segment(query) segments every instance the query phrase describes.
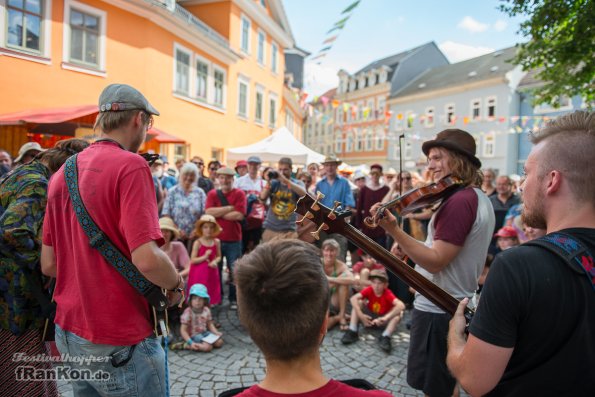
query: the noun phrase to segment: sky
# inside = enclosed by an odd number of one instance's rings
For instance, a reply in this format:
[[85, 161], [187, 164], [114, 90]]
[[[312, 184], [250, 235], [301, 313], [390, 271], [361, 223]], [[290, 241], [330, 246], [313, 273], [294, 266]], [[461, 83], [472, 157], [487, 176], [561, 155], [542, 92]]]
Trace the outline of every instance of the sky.
[[[356, 0], [282, 0], [296, 44], [300, 48], [312, 53], [305, 61], [305, 92], [309, 94], [308, 101], [338, 85], [337, 73], [341, 68], [352, 74], [373, 61], [434, 41], [452, 63], [460, 61], [512, 46], [524, 41], [518, 30], [523, 18], [511, 18], [497, 8], [501, 0], [361, 0], [342, 30], [327, 34], [336, 22], [343, 18], [341, 12]], [[339, 34], [325, 58], [309, 61], [325, 46], [322, 42], [335, 34]]]

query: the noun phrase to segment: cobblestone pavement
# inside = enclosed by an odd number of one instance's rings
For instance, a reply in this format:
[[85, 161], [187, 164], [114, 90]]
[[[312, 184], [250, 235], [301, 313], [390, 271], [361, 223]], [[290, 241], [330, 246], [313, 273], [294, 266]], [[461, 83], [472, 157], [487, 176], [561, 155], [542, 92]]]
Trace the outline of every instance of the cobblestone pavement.
[[[236, 313], [224, 307], [214, 313], [214, 317], [221, 323], [225, 342], [223, 347], [210, 353], [200, 353], [185, 351], [169, 352], [171, 387], [171, 396], [194, 396], [209, 397], [216, 396], [223, 391], [256, 383], [264, 377], [265, 362], [263, 357], [240, 324]], [[377, 387], [390, 392], [396, 396], [424, 396], [406, 385], [406, 368], [409, 334], [405, 325], [409, 318], [409, 311], [392, 337], [393, 349], [389, 355], [378, 348], [376, 338], [381, 334], [377, 331], [360, 331], [360, 341], [348, 346], [342, 345], [340, 340], [343, 333], [336, 327], [328, 333], [321, 347], [322, 366], [325, 374], [331, 378], [340, 379], [360, 378], [369, 381]]]
[[[225, 390], [256, 384], [264, 377], [265, 369], [264, 359], [239, 322], [236, 311], [230, 311], [226, 306], [212, 311], [215, 319], [220, 323], [225, 343], [222, 348], [206, 353], [168, 350], [170, 377], [170, 392], [172, 397], [186, 396], [214, 397]], [[389, 354], [384, 353], [377, 344], [378, 330], [360, 330], [360, 339], [357, 343], [347, 346], [343, 345], [340, 340], [343, 333], [337, 327], [328, 333], [321, 347], [321, 354], [323, 371], [329, 377], [340, 380], [357, 378], [366, 380], [380, 389], [388, 391], [395, 396], [423, 396], [423, 394], [409, 387], [406, 382], [406, 367], [409, 342], [409, 332], [405, 326], [411, 316], [408, 310], [392, 338], [393, 351]], [[59, 383], [60, 394], [65, 397], [73, 396], [69, 384]], [[461, 391], [461, 397], [469, 397], [465, 393]]]

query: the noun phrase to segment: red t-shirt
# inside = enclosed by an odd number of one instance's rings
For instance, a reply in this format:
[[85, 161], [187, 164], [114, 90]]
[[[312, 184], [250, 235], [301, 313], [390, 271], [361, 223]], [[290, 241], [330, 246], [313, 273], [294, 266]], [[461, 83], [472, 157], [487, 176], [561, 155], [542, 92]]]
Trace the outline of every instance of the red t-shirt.
[[335, 380], [330, 380], [327, 384], [318, 389], [305, 393], [289, 394], [275, 393], [263, 389], [257, 385], [255, 385], [237, 395], [239, 397], [343, 397], [347, 396], [352, 397], [388, 397], [392, 396], [390, 393], [379, 390], [365, 390], [352, 387]]
[[[222, 218], [216, 218], [217, 222], [222, 229], [222, 231], [218, 237], [222, 242], [236, 242], [242, 240], [241, 222], [226, 220]], [[247, 208], [246, 194], [240, 189], [234, 188], [226, 194], [223, 193], [229, 204], [230, 205], [234, 206], [235, 210], [245, 215]], [[216, 188], [208, 192], [205, 206], [205, 210], [212, 207], [221, 207], [223, 206], [220, 201]]]
[[[359, 274], [364, 267], [364, 265], [363, 261], [360, 261], [353, 265], [352, 269], [353, 273], [358, 274]], [[373, 270], [377, 269], [380, 270], [384, 269], [383, 265], [376, 263], [375, 263], [371, 266], [373, 267], [369, 270]]]
[[[43, 230], [43, 244], [53, 247], [57, 263], [57, 277], [54, 297], [57, 303], [55, 322], [63, 329], [98, 344], [123, 345], [136, 344], [151, 334], [152, 330], [147, 302], [112, 265], [106, 262], [98, 250], [92, 248], [73, 211], [62, 168], [49, 180], [48, 199]], [[115, 142], [101, 141], [95, 143], [78, 155], [79, 190], [87, 211], [100, 229], [107, 235], [115, 246], [130, 259], [130, 253], [140, 246], [150, 241], [156, 241], [160, 246], [164, 242], [160, 231], [154, 186], [149, 166], [142, 157], [122, 149]]]
[[393, 307], [393, 303], [396, 298], [394, 294], [387, 288], [385, 290], [383, 294], [379, 297], [374, 293], [372, 286], [368, 286], [359, 293], [368, 301], [367, 306], [370, 311], [375, 314], [380, 316], [384, 315], [390, 311]]

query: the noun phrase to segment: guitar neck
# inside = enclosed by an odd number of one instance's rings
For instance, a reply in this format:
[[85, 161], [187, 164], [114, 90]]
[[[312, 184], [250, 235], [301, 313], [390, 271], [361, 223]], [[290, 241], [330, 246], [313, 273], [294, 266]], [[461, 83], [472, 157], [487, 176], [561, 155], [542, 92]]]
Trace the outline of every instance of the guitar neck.
[[372, 256], [403, 281], [444, 311], [452, 315], [454, 314], [460, 302], [441, 288], [430, 281], [407, 264], [396, 257], [365, 235], [351, 225], [347, 224], [344, 230], [344, 234], [349, 240]]

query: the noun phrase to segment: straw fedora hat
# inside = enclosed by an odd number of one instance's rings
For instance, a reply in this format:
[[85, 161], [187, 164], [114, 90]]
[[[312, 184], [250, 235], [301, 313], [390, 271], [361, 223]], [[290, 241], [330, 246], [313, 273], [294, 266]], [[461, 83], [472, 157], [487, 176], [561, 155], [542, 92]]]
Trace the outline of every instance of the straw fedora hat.
[[174, 235], [174, 239], [178, 239], [180, 235], [180, 231], [172, 219], [168, 217], [163, 217], [159, 219], [159, 223], [160, 229], [164, 230], [168, 230], [172, 231]]
[[217, 236], [221, 233], [222, 229], [216, 221], [215, 217], [211, 215], [205, 214], [201, 216], [201, 218], [197, 221], [196, 226], [196, 234], [198, 237], [202, 237], [202, 225], [205, 223], [211, 223], [215, 225], [215, 229], [213, 237]]

